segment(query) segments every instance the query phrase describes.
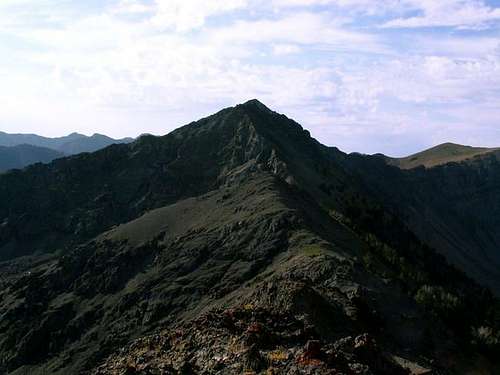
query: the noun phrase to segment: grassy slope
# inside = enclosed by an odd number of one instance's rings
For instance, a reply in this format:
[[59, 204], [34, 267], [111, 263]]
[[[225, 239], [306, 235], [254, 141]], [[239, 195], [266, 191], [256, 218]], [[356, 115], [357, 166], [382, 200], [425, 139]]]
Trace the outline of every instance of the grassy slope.
[[500, 150], [499, 148], [483, 148], [466, 146], [450, 143], [445, 143], [419, 153], [402, 158], [386, 158], [389, 164], [400, 167], [402, 169], [410, 169], [422, 166], [428, 168], [452, 162], [459, 162], [471, 159], [477, 156], [483, 155]]

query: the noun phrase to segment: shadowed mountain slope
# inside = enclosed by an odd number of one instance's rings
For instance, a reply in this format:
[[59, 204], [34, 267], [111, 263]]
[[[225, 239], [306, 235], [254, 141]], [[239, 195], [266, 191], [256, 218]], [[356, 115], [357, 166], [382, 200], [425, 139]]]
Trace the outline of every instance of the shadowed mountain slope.
[[396, 213], [421, 240], [441, 253], [453, 264], [484, 285], [490, 286], [496, 294], [500, 294], [500, 199], [500, 151], [492, 151], [471, 159], [438, 166], [428, 169], [422, 167], [409, 170], [403, 170], [387, 166], [382, 158], [354, 155], [346, 158], [346, 167], [355, 170], [362, 175], [366, 185], [370, 187], [371, 192], [384, 202], [385, 207]]
[[79, 373], [111, 374], [266, 373], [300, 374], [311, 373], [408, 374], [401, 364], [416, 370], [456, 371], [464, 369], [494, 371], [498, 343], [498, 302], [489, 292], [452, 267], [432, 249], [420, 241], [362, 177], [361, 170], [342, 152], [322, 146], [295, 122], [254, 100], [188, 125], [162, 137], [145, 136], [128, 145], [115, 145], [94, 153], [75, 156], [0, 175], [0, 291], [0, 369], [10, 374]]
[[62, 153], [46, 148], [29, 145], [20, 145], [8, 147], [0, 146], [0, 172], [2, 172], [11, 169], [22, 169], [28, 165], [40, 162], [41, 163], [47, 163], [57, 158], [60, 158], [64, 156]]
[[387, 163], [403, 169], [410, 169], [422, 166], [428, 168], [453, 162], [459, 162], [475, 158], [475, 157], [491, 153], [496, 151], [500, 151], [498, 148], [487, 148], [473, 147], [450, 143], [445, 143], [407, 157], [401, 158], [394, 158], [386, 157]]
[[177, 130], [164, 137], [145, 136], [130, 145], [116, 145], [97, 152], [58, 160], [47, 166], [31, 166], [24, 172], [12, 172], [0, 177], [0, 196], [6, 203], [0, 206], [0, 217], [5, 218], [0, 236], [0, 258], [4, 259], [37, 251], [54, 251], [90, 238], [112, 226], [129, 220], [149, 210], [187, 197], [196, 196], [217, 188], [235, 175], [238, 170], [247, 171], [253, 164], [264, 165], [282, 178], [294, 180], [288, 169], [304, 171], [296, 174], [316, 194], [323, 199], [336, 200], [320, 190], [321, 174], [331, 176], [332, 184], [344, 185], [349, 179], [344, 171], [330, 162], [331, 157], [325, 148], [310, 138], [300, 126], [284, 117], [250, 104], [221, 111], [215, 115]]

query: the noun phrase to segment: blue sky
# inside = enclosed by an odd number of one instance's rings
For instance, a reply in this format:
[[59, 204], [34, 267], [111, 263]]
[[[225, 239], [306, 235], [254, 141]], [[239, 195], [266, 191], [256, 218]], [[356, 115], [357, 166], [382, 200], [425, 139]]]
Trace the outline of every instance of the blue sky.
[[77, 131], [87, 134], [98, 132], [117, 137], [138, 135], [142, 133], [165, 134], [177, 127], [228, 106], [254, 98], [300, 122], [321, 142], [349, 151], [403, 155], [446, 141], [485, 146], [500, 146], [500, 0], [128, 0], [80, 1], [58, 0], [0, 0], [0, 130], [10, 132], [33, 132], [51, 137]]

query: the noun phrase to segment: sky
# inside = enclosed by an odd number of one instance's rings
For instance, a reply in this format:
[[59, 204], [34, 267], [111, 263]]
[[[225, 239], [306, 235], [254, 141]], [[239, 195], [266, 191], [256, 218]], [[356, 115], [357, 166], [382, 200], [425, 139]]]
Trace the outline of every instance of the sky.
[[481, 146], [500, 146], [500, 0], [100, 0], [0, 0], [0, 131], [60, 136], [76, 131], [85, 134], [102, 133], [115, 137], [136, 136], [143, 133], [165, 134], [178, 127], [229, 106], [256, 98], [271, 108], [298, 121], [320, 141], [348, 152], [383, 153], [394, 156], [406, 155], [443, 142], [451, 142]]

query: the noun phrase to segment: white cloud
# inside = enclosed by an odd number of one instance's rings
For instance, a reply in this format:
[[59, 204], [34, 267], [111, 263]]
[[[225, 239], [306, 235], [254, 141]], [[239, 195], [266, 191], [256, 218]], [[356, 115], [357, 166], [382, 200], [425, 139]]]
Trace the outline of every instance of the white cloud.
[[473, 59], [465, 60], [439, 56], [427, 56], [402, 58], [380, 62], [369, 67], [363, 66], [345, 70], [340, 73], [340, 94], [338, 98], [340, 108], [345, 108], [347, 112], [373, 112], [379, 110], [384, 101], [409, 106], [439, 107], [468, 105], [473, 107], [478, 98], [498, 97], [500, 84], [500, 59], [495, 58]]
[[323, 7], [328, 6], [339, 8], [349, 9], [357, 12], [361, 12], [369, 14], [377, 14], [390, 12], [394, 12], [400, 9], [401, 5], [401, 0], [272, 0], [272, 4], [276, 7], [281, 8], [300, 7], [323, 6]]
[[385, 52], [386, 48], [377, 36], [366, 33], [349, 30], [342, 26], [342, 22], [326, 14], [306, 12], [298, 12], [276, 19], [240, 20], [226, 27], [215, 28], [208, 33], [211, 40], [218, 44], [241, 43], [260, 43], [295, 44], [312, 46], [317, 45], [322, 45], [342, 50], [359, 51]]
[[110, 9], [114, 14], [141, 14], [153, 12], [155, 10], [154, 6], [145, 4], [136, 0], [122, 0]]
[[277, 44], [273, 45], [273, 53], [278, 56], [283, 55], [295, 54], [301, 52], [301, 48], [299, 46], [292, 44]]
[[414, 50], [423, 55], [445, 56], [449, 57], [466, 59], [475, 58], [483, 56], [500, 56], [500, 37], [494, 37], [458, 36], [443, 36], [439, 38], [427, 37], [414, 37], [415, 41]]
[[161, 29], [166, 29], [173, 28], [179, 32], [186, 32], [203, 26], [207, 18], [213, 16], [236, 10], [245, 7], [247, 4], [246, 0], [227, 0], [223, 1], [215, 0], [205, 0], [201, 1], [193, 0], [155, 0], [156, 8], [156, 14], [152, 17], [151, 21], [153, 25]]
[[496, 22], [500, 21], [500, 8], [496, 8], [486, 5], [483, 1], [477, 0], [402, 0], [402, 4], [412, 11], [418, 11], [422, 14], [415, 16], [397, 18], [389, 21], [383, 26], [387, 27], [406, 28], [431, 27], [441, 27], [478, 28], [485, 27], [491, 22]]
[[466, 28], [486, 28], [490, 23], [500, 21], [500, 7], [489, 6], [484, 0], [273, 0], [273, 5], [280, 8], [295, 7], [327, 6], [346, 9], [346, 10], [371, 15], [382, 14], [390, 18], [383, 26], [389, 28], [447, 27]]

